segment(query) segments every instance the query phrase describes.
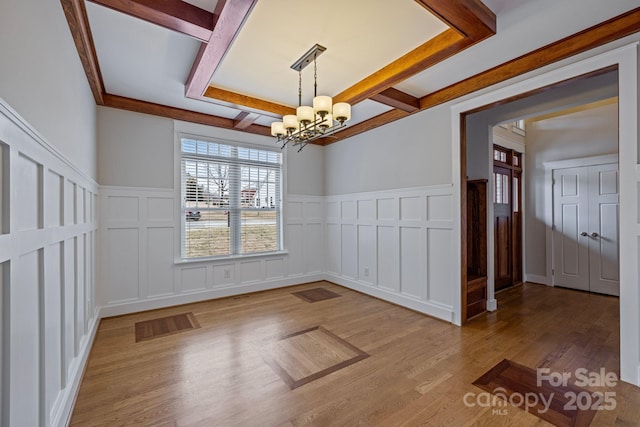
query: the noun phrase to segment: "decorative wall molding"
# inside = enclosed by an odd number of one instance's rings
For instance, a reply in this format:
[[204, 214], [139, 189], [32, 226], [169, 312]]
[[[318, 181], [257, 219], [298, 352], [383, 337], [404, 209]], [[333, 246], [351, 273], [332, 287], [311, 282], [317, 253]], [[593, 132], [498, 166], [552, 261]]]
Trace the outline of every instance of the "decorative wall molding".
[[175, 194], [173, 189], [162, 189], [103, 186], [100, 191], [100, 254], [100, 284], [98, 296], [102, 316], [110, 316], [286, 286], [323, 279], [323, 260], [324, 198], [309, 196], [287, 196], [284, 223], [285, 252], [281, 253], [188, 262], [176, 260], [174, 254], [175, 240], [180, 238], [179, 219], [175, 218]]
[[452, 185], [435, 186], [331, 196], [326, 197], [326, 265], [325, 270], [327, 279], [353, 289], [448, 321], [452, 321], [453, 311], [452, 275], [455, 267], [451, 262], [453, 219]]
[[[451, 184], [434, 186], [323, 197], [319, 196], [288, 195], [285, 202], [284, 227], [285, 253], [251, 257], [190, 262], [175, 262], [172, 251], [178, 225], [174, 217], [174, 190], [124, 187], [101, 187], [101, 221], [100, 226], [101, 264], [99, 301], [104, 317], [326, 279], [339, 284], [451, 322], [453, 304], [450, 283], [453, 266], [450, 262], [451, 232], [453, 228]], [[154, 206], [153, 215], [148, 208]]]
[[54, 148], [0, 98], [0, 148], [2, 155], [0, 170], [0, 209], [2, 213], [0, 241], [0, 280], [2, 292], [2, 382], [2, 425], [27, 425], [60, 426], [67, 424], [98, 323], [98, 313], [94, 298], [97, 248], [97, 184]]

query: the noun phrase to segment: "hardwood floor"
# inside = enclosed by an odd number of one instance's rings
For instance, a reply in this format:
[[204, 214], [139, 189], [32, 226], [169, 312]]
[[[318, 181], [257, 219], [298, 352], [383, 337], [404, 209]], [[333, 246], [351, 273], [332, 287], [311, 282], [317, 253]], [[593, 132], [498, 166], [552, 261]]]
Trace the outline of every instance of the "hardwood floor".
[[[499, 311], [480, 316], [461, 328], [326, 282], [316, 283], [106, 319], [101, 322], [70, 424], [76, 426], [146, 425], [153, 426], [279, 426], [428, 425], [542, 426], [550, 424], [531, 414], [510, 405], [500, 415], [493, 406], [477, 406], [477, 396], [485, 391], [471, 384], [505, 358], [529, 368], [550, 368], [550, 373], [574, 372], [578, 367], [597, 372], [601, 369], [619, 374], [619, 322], [617, 298], [531, 284], [525, 284], [499, 293]], [[615, 392], [615, 409], [598, 411], [591, 426], [640, 426], [640, 389], [620, 382], [614, 387], [585, 387], [590, 390]], [[135, 343], [135, 323], [185, 313], [192, 312], [201, 327]], [[309, 304], [291, 293], [320, 287], [342, 296]], [[293, 389], [268, 361], [276, 363], [294, 381], [317, 376]], [[316, 373], [357, 356], [368, 355], [319, 377]]]

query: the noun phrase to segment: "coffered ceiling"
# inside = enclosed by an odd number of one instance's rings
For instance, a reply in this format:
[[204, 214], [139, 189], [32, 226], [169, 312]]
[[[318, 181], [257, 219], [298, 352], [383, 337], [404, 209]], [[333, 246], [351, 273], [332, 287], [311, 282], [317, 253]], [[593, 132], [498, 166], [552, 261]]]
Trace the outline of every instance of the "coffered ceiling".
[[[455, 97], [459, 91], [446, 73], [441, 72], [445, 60], [496, 33], [496, 14], [526, 0], [472, 0], [326, 0], [320, 3], [302, 0], [60, 0], [97, 104], [254, 133], [269, 135], [269, 124], [294, 111], [298, 103], [298, 73], [289, 67], [316, 42], [328, 48], [318, 59], [318, 94], [333, 96], [335, 102], [346, 101], [353, 105], [352, 119], [348, 127], [331, 138], [318, 140], [320, 144], [331, 143], [368, 130]], [[313, 95], [313, 66], [302, 71], [303, 103], [309, 104]], [[507, 75], [503, 73], [483, 82], [484, 86]]]

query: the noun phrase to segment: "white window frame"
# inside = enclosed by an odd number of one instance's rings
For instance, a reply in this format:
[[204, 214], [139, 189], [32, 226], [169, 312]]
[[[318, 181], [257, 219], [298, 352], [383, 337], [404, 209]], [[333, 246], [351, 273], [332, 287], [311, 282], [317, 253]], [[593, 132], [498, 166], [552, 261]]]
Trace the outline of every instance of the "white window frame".
[[512, 132], [521, 136], [526, 136], [525, 124], [525, 120], [523, 119], [519, 119], [515, 121], [514, 121], [512, 125]]
[[212, 127], [186, 122], [174, 121], [174, 220], [174, 264], [206, 262], [218, 261], [223, 262], [240, 258], [265, 257], [286, 254], [285, 245], [285, 228], [286, 184], [286, 166], [287, 150], [282, 150], [280, 178], [279, 241], [279, 249], [275, 251], [244, 254], [190, 258], [183, 257], [183, 237], [185, 230], [185, 221], [182, 203], [182, 155], [181, 142], [182, 138], [186, 138], [229, 145], [262, 150], [279, 151], [280, 147], [274, 145], [272, 139], [264, 136], [244, 133], [240, 134], [236, 131]]

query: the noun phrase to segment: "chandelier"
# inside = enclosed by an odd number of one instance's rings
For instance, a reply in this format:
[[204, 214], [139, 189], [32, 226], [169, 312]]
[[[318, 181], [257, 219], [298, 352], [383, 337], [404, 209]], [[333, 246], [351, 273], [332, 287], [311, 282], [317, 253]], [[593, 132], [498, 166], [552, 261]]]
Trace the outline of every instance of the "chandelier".
[[[294, 146], [299, 146], [299, 152], [309, 143], [317, 139], [328, 136], [345, 127], [347, 122], [351, 117], [351, 105], [345, 102], [333, 104], [331, 96], [317, 96], [317, 67], [316, 58], [327, 49], [317, 43], [290, 67], [299, 73], [298, 106], [295, 115], [285, 115], [282, 122], [275, 122], [271, 124], [271, 135], [276, 137], [277, 143], [281, 143], [283, 149], [289, 142]], [[302, 106], [302, 70], [312, 61], [314, 65], [314, 91], [313, 106]]]

